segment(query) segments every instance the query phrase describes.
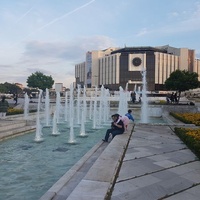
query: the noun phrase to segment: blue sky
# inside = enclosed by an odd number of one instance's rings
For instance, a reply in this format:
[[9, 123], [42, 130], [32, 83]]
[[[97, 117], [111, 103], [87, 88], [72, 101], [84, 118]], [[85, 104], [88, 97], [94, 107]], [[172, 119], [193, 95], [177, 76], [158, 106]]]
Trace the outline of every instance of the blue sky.
[[87, 51], [104, 49], [109, 47], [140, 46], [153, 46], [169, 45], [179, 48], [184, 47], [196, 50], [196, 57], [200, 59], [200, 0], [99, 0], [0, 0], [0, 83], [8, 82], [13, 83], [19, 82], [25, 85], [28, 76], [37, 71], [41, 71], [46, 75], [51, 75], [57, 83], [63, 83], [67, 88], [74, 80], [74, 65], [85, 60], [85, 54]]

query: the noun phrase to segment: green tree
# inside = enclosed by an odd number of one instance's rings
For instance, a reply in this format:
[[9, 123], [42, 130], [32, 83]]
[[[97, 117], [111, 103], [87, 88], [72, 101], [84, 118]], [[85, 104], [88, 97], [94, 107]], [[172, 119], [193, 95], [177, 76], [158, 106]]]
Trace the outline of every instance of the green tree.
[[19, 94], [22, 93], [22, 89], [19, 87], [17, 85], [6, 82], [4, 84], [0, 84], [0, 92], [5, 93], [15, 94]]
[[0, 86], [0, 93], [7, 93], [7, 89], [3, 83], [1, 83]]
[[50, 87], [51, 89], [54, 83], [54, 81], [51, 76], [47, 76], [42, 73], [38, 71], [34, 73], [28, 77], [26, 83], [27, 81], [27, 86], [30, 87], [42, 89], [44, 92], [46, 88], [50, 89]]
[[182, 70], [177, 70], [171, 73], [169, 78], [165, 81], [165, 85], [166, 89], [171, 90], [175, 90], [179, 93], [178, 96], [178, 100], [179, 102], [181, 92], [184, 91], [191, 89], [193, 89], [199, 87], [198, 74], [195, 72], [190, 72], [185, 70], [181, 71]]

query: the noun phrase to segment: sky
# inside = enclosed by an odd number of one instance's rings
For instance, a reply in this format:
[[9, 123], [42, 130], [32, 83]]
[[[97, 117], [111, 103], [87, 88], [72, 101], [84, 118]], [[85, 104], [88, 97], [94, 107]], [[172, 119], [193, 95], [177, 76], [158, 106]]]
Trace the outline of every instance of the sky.
[[86, 53], [88, 51], [105, 49], [111, 47], [125, 47], [150, 46], [154, 47], [158, 46], [167, 45], [178, 48], [185, 48], [194, 49], [196, 53], [196, 58], [200, 58], [200, 0], [98, 0], [0, 0], [0, 83], [20, 83], [26, 86], [26, 79], [33, 73], [39, 71], [53, 78], [56, 83], [63, 83], [64, 87], [69, 87], [75, 80], [75, 64], [85, 61]]

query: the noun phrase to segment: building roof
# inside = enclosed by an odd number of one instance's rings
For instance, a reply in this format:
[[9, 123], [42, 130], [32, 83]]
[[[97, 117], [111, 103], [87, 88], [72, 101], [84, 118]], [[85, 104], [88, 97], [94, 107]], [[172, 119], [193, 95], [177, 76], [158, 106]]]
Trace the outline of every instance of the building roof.
[[116, 50], [111, 53], [111, 54], [120, 53], [137, 53], [141, 52], [139, 53], [144, 52], [156, 52], [167, 53], [167, 50], [165, 49], [157, 48], [148, 46], [145, 46], [141, 47], [127, 47]]

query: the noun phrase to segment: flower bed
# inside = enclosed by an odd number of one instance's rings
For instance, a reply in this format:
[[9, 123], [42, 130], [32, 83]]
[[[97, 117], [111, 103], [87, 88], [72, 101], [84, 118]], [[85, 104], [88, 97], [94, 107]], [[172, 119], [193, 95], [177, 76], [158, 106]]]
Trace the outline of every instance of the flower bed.
[[175, 132], [180, 139], [187, 145], [190, 150], [194, 152], [199, 159], [200, 159], [200, 129], [179, 128], [175, 128]]
[[[11, 115], [22, 114], [24, 113], [24, 110], [23, 109], [19, 109], [10, 107], [8, 110], [7, 115]], [[37, 112], [37, 111], [35, 108], [34, 110], [30, 110], [29, 113]]]
[[7, 114], [8, 115], [22, 114], [23, 114], [24, 110], [23, 112], [23, 109], [9, 108]]
[[187, 124], [195, 124], [196, 126], [200, 126], [200, 113], [175, 113], [171, 112], [170, 114], [174, 117]]

